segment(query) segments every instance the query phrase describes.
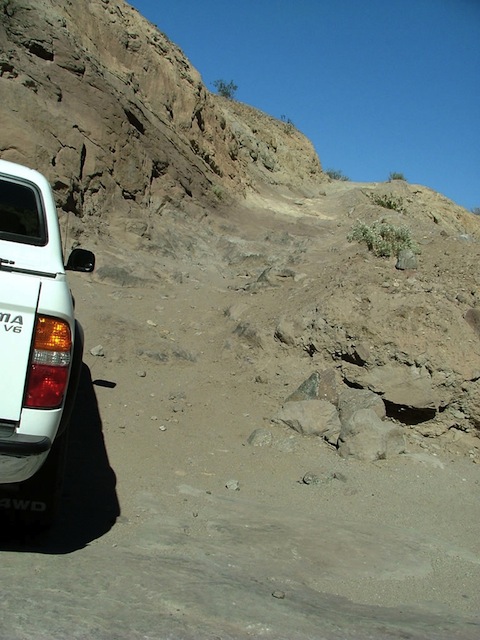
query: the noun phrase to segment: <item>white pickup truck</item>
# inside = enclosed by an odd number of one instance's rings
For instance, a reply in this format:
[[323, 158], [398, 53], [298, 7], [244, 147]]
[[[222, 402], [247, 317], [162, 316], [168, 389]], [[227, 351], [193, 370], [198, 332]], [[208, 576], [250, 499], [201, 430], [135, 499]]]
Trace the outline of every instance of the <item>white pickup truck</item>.
[[90, 272], [94, 269], [95, 257], [90, 251], [78, 248], [73, 250], [65, 267], [56, 207], [49, 183], [40, 172], [0, 159], [0, 352], [2, 375], [0, 386], [0, 518], [5, 517], [24, 524], [50, 524], [58, 507], [63, 473], [69, 421], [73, 407], [82, 364], [83, 333], [74, 316], [74, 303], [66, 276], [66, 270]]

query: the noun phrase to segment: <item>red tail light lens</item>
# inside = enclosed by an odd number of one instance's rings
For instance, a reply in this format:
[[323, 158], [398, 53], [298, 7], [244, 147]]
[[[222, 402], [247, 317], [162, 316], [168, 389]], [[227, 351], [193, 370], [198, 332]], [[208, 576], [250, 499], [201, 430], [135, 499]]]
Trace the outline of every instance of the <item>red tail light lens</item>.
[[47, 409], [61, 406], [66, 389], [71, 358], [72, 341], [70, 328], [67, 322], [60, 319], [46, 316], [39, 316], [37, 320], [25, 402], [25, 407]]
[[60, 406], [62, 402], [68, 378], [68, 367], [62, 367], [33, 364], [31, 367], [27, 395], [26, 406], [30, 408], [55, 408]]

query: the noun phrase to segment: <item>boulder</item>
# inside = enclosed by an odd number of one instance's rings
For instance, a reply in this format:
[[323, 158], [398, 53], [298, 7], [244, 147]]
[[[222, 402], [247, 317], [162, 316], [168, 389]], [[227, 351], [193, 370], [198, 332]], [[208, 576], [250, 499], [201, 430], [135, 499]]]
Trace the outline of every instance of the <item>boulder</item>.
[[466, 382], [463, 385], [463, 392], [459, 402], [460, 407], [468, 417], [471, 422], [480, 435], [480, 379], [475, 380]]
[[276, 421], [281, 422], [303, 435], [312, 435], [322, 437], [328, 441], [336, 443], [341, 430], [341, 424], [337, 412], [336, 407], [328, 401], [320, 400], [302, 400], [300, 401], [292, 401], [285, 404], [276, 416]]
[[465, 314], [465, 319], [470, 326], [474, 331], [479, 338], [480, 336], [480, 308], [469, 308]]
[[431, 377], [426, 368], [413, 366], [393, 365], [376, 366], [369, 368], [359, 367], [355, 365], [345, 364], [342, 369], [345, 380], [349, 383], [361, 388], [368, 389], [381, 396], [384, 402], [410, 409], [431, 412], [435, 412], [441, 403], [438, 393], [434, 390]]
[[405, 452], [405, 438], [402, 428], [390, 423], [381, 420], [373, 409], [360, 409], [351, 415], [349, 419], [343, 424], [338, 440], [338, 452], [343, 458], [351, 457], [365, 461], [374, 461], [400, 454]]
[[418, 266], [418, 262], [417, 255], [410, 249], [403, 249], [399, 252], [396, 265], [396, 269], [401, 270], [416, 270]]
[[286, 402], [314, 399], [325, 400], [335, 405], [338, 403], [338, 392], [335, 371], [334, 369], [327, 369], [320, 372], [313, 372], [286, 400]]
[[276, 326], [274, 336], [276, 340], [287, 346], [295, 346], [297, 340], [297, 336], [299, 332], [294, 322], [286, 318], [281, 318]]
[[381, 397], [375, 393], [366, 389], [358, 389], [346, 387], [339, 395], [338, 407], [340, 419], [342, 423], [347, 422], [354, 413], [361, 409], [372, 409], [382, 421], [386, 416], [386, 407]]

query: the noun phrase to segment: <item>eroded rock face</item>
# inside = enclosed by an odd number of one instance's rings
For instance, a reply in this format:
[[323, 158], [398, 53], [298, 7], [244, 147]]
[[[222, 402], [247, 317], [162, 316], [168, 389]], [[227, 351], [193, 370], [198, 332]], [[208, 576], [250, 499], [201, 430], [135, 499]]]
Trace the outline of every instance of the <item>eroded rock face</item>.
[[53, 183], [60, 209], [84, 219], [83, 223], [105, 232], [106, 225], [124, 226], [127, 220], [142, 218], [146, 208], [150, 214], [149, 222], [129, 230], [136, 235], [155, 235], [155, 219], [166, 205], [211, 204], [242, 193], [247, 186], [259, 181], [310, 183], [320, 175], [320, 164], [310, 142], [296, 130], [284, 131], [284, 124], [254, 110], [210, 94], [203, 85], [201, 78], [177, 46], [122, 0], [45, 0], [0, 0], [0, 47], [0, 153], [2, 158], [23, 163], [43, 171]]

